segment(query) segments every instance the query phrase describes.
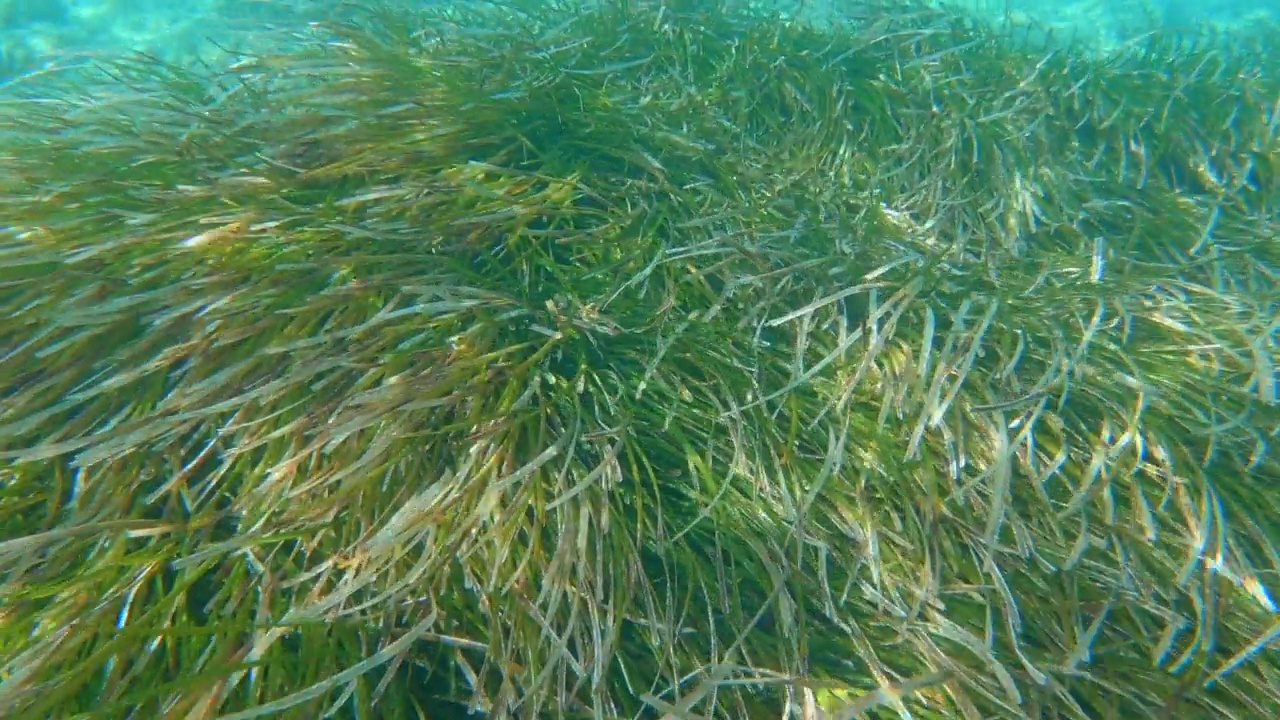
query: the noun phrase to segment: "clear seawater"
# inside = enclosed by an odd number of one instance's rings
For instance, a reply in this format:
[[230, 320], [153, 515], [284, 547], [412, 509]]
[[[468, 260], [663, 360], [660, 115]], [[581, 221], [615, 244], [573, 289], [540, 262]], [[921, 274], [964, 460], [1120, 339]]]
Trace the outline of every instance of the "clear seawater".
[[[320, 19], [340, 3], [323, 0], [0, 0], [0, 77], [8, 77], [89, 53], [111, 53], [127, 50], [142, 51], [170, 61], [189, 62], [212, 56], [217, 46], [251, 44], [255, 32], [265, 28]], [[950, 4], [966, 6], [985, 18], [1044, 28], [1091, 40], [1105, 47], [1156, 26], [1183, 28], [1210, 27], [1250, 29], [1258, 26], [1260, 20], [1280, 19], [1280, 0], [949, 0]], [[806, 0], [809, 7], [842, 0]]]

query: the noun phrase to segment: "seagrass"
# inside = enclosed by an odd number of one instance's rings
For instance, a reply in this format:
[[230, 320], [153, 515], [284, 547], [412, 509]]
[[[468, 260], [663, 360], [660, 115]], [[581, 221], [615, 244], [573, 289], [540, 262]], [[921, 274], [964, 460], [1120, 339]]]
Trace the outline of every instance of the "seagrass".
[[819, 27], [710, 3], [607, 1], [588, 5], [351, 10], [347, 19], [281, 38], [281, 53], [235, 58], [215, 73], [138, 58], [44, 73], [8, 88], [0, 112], [0, 598], [0, 715], [15, 718], [318, 718], [578, 717], [1267, 718], [1280, 701], [1277, 526], [1277, 234], [1280, 76], [1268, 48], [1152, 36], [1112, 55], [1034, 48], [943, 11], [858, 3], [843, 21]]

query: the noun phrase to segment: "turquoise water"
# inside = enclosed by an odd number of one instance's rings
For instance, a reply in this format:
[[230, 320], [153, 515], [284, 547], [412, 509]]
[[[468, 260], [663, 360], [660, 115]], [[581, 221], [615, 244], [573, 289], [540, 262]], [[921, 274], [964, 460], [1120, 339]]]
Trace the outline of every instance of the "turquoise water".
[[255, 35], [273, 25], [300, 25], [323, 18], [332, 3], [309, 0], [183, 0], [168, 2], [161, 0], [0, 0], [0, 75], [9, 77], [95, 54], [140, 51], [168, 60], [189, 63], [214, 57], [219, 46], [237, 50], [252, 44]]
[[[0, 0], [0, 77], [10, 77], [88, 54], [137, 50], [172, 61], [193, 62], [216, 56], [216, 47], [252, 45], [255, 33], [270, 25], [297, 25], [320, 19], [341, 3], [306, 0]], [[1017, 25], [1035, 27], [1090, 40], [1102, 46], [1112, 45], [1157, 26], [1185, 29], [1209, 27], [1255, 32], [1280, 18], [1280, 0], [954, 0], [949, 4], [966, 6], [980, 16]], [[804, 4], [812, 7], [841, 0], [810, 0]], [[779, 3], [784, 12], [788, 3]]]

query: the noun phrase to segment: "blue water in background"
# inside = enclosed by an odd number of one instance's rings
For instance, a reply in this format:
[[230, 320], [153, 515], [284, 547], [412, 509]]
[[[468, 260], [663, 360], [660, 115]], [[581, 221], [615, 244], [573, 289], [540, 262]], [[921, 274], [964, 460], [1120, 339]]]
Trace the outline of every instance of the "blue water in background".
[[313, 0], [0, 0], [0, 76], [9, 77], [88, 55], [113, 55], [130, 51], [145, 52], [167, 61], [187, 63], [214, 56], [217, 46], [240, 46], [270, 25], [298, 25], [324, 17], [325, 7], [338, 4]]
[[[265, 26], [299, 24], [321, 19], [338, 4], [332, 0], [0, 0], [0, 77], [10, 77], [86, 54], [142, 51], [170, 61], [189, 62], [213, 56], [215, 47], [249, 43]], [[963, 6], [988, 19], [1048, 29], [1089, 40], [1104, 48], [1156, 27], [1192, 28], [1201, 27], [1249, 30], [1280, 20], [1280, 0], [950, 0], [947, 4]], [[837, 3], [842, 0], [808, 0], [808, 6]], [[785, 3], [761, 0], [765, 4], [785, 8]]]

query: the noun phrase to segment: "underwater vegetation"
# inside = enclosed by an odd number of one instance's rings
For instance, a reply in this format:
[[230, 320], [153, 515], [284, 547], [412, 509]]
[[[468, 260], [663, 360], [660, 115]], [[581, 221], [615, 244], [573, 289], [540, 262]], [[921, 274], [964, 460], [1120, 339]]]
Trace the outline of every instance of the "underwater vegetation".
[[0, 701], [3, 718], [463, 718], [471, 708], [493, 718], [1270, 718], [1279, 703], [1280, 466], [1272, 448], [1280, 422], [1275, 346], [1280, 302], [1280, 71], [1274, 47], [1151, 37], [1108, 55], [1037, 49], [939, 9], [849, 2], [845, 20], [820, 27], [704, 2], [603, 2], [406, 10], [378, 5], [280, 39], [280, 53], [233, 58], [223, 70], [193, 70], [143, 57], [42, 74], [11, 85], [0, 101]]

